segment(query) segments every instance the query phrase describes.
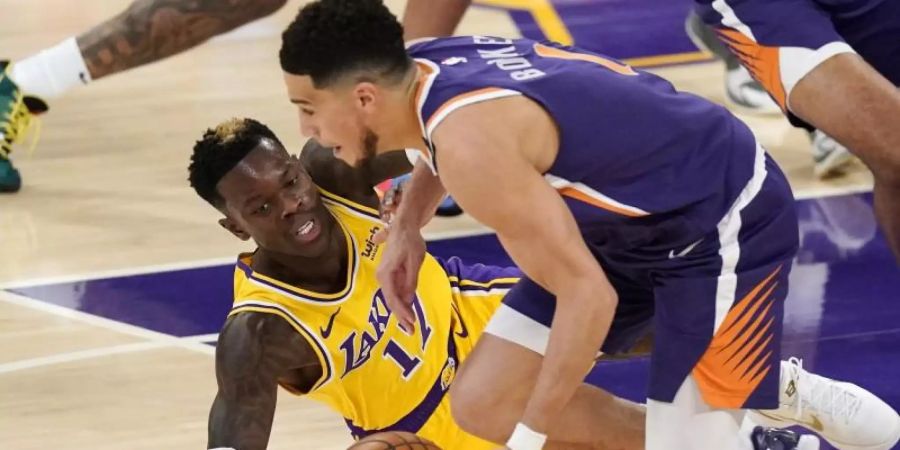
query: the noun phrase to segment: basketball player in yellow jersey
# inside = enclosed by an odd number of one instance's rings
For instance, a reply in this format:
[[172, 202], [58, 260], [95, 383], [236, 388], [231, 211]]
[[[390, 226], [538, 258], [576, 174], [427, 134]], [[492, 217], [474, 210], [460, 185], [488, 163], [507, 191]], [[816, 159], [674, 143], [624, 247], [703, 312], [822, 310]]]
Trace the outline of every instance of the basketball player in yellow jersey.
[[[275, 409], [277, 385], [325, 404], [345, 418], [353, 435], [357, 438], [380, 431], [394, 430], [413, 432], [447, 449], [479, 450], [498, 447], [462, 431], [452, 420], [447, 391], [460, 363], [467, 357], [508, 287], [518, 279], [517, 270], [464, 265], [455, 257], [445, 262], [425, 255], [415, 309], [419, 324], [410, 335], [400, 329], [376, 283], [374, 274], [383, 249], [371, 241], [382, 225], [377, 212], [378, 199], [372, 188], [377, 183], [411, 169], [403, 152], [385, 155], [366, 167], [354, 169], [333, 157], [332, 151], [309, 143], [299, 158], [290, 156], [269, 128], [251, 119], [228, 121], [206, 132], [194, 148], [189, 178], [197, 193], [224, 214], [220, 224], [242, 240], [254, 239], [259, 249], [238, 259], [234, 282], [235, 303], [219, 337], [216, 361], [219, 389], [209, 419], [209, 448], [265, 449]], [[643, 407], [601, 393], [596, 406], [601, 419], [617, 432], [597, 437], [607, 443], [591, 447], [556, 444], [558, 448], [643, 448]]]

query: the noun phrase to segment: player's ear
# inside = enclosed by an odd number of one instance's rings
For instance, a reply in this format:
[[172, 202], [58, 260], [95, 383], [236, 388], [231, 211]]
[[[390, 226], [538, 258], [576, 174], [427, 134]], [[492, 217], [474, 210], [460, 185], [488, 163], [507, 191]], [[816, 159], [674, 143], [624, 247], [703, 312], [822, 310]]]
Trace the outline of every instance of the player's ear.
[[378, 89], [374, 83], [366, 81], [364, 81], [357, 84], [354, 89], [354, 96], [358, 107], [364, 109], [371, 108], [375, 102]]
[[249, 240], [251, 236], [236, 223], [235, 221], [228, 217], [226, 217], [219, 220], [218, 222], [221, 226], [240, 239], [244, 241]]

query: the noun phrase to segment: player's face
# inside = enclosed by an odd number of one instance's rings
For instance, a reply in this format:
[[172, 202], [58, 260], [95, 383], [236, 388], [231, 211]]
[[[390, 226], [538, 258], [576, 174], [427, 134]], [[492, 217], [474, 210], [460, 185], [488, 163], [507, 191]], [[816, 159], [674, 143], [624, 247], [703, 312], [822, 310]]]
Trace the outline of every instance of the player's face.
[[298, 108], [301, 132], [306, 136], [313, 138], [324, 146], [333, 148], [335, 156], [355, 167], [359, 166], [374, 157], [378, 149], [379, 136], [368, 122], [370, 117], [377, 112], [373, 106], [375, 93], [371, 83], [341, 84], [323, 89], [315, 89], [310, 76], [301, 76], [285, 73], [284, 76], [289, 98]]
[[225, 200], [225, 218], [219, 222], [235, 235], [243, 239], [253, 238], [260, 247], [269, 251], [296, 256], [311, 257], [321, 256], [329, 247], [328, 243], [335, 222], [321, 201], [317, 188], [297, 157], [289, 155], [285, 149], [271, 140], [263, 139], [258, 146], [221, 179], [217, 186], [218, 191]]

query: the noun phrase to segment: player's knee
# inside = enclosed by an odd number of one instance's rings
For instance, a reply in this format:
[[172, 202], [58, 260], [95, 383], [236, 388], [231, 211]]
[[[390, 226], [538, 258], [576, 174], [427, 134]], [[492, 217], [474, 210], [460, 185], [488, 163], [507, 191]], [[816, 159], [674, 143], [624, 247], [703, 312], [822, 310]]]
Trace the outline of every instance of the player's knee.
[[504, 416], [503, 412], [500, 408], [503, 402], [495, 393], [487, 392], [475, 382], [471, 383], [464, 378], [455, 380], [449, 391], [450, 398], [451, 412], [456, 423], [464, 430], [469, 433], [487, 440], [498, 442], [503, 442], [508, 437], [496, 431], [503, 428], [496, 421]]

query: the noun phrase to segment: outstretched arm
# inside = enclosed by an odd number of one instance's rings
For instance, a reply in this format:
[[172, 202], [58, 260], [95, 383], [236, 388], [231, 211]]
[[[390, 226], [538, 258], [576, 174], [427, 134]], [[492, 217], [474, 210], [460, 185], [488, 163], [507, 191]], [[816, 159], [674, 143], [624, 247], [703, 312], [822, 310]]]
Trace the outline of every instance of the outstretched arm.
[[326, 190], [340, 196], [370, 207], [378, 209], [378, 199], [373, 189], [378, 184], [385, 180], [397, 177], [407, 173], [412, 169], [404, 151], [396, 151], [382, 154], [372, 159], [371, 162], [360, 167], [353, 167], [335, 157], [331, 148], [321, 146], [311, 138], [305, 145], [300, 155], [300, 160], [316, 184]]
[[218, 391], [210, 412], [208, 428], [209, 448], [223, 447], [244, 450], [266, 449], [275, 409], [278, 379], [290, 373], [298, 374], [308, 390], [321, 373], [318, 359], [309, 344], [283, 319], [275, 315], [249, 312], [234, 316], [227, 321], [220, 335], [216, 353], [216, 371]]
[[[514, 127], [535, 122], [520, 120], [518, 124], [489, 126], [472, 126], [487, 117], [496, 117], [499, 107], [486, 102], [461, 108], [449, 116], [437, 129], [435, 138], [441, 151], [436, 155], [444, 184], [460, 205], [477, 220], [494, 229], [505, 249], [526, 275], [556, 296], [555, 311], [547, 350], [534, 388], [520, 422], [540, 433], [547, 433], [553, 418], [558, 417], [593, 364], [595, 356], [608, 332], [617, 303], [617, 296], [596, 259], [585, 243], [573, 216], [559, 194], [546, 182], [534, 161], [543, 161], [547, 152], [536, 151], [537, 145], [515, 137], [523, 131]], [[512, 99], [509, 106], [519, 105], [522, 99]], [[525, 155], [536, 155], [533, 162]]]
[[156, 61], [189, 49], [213, 37], [270, 14], [285, 4], [287, 0], [136, 0], [123, 12], [77, 37], [77, 43], [92, 79], [96, 79]]

